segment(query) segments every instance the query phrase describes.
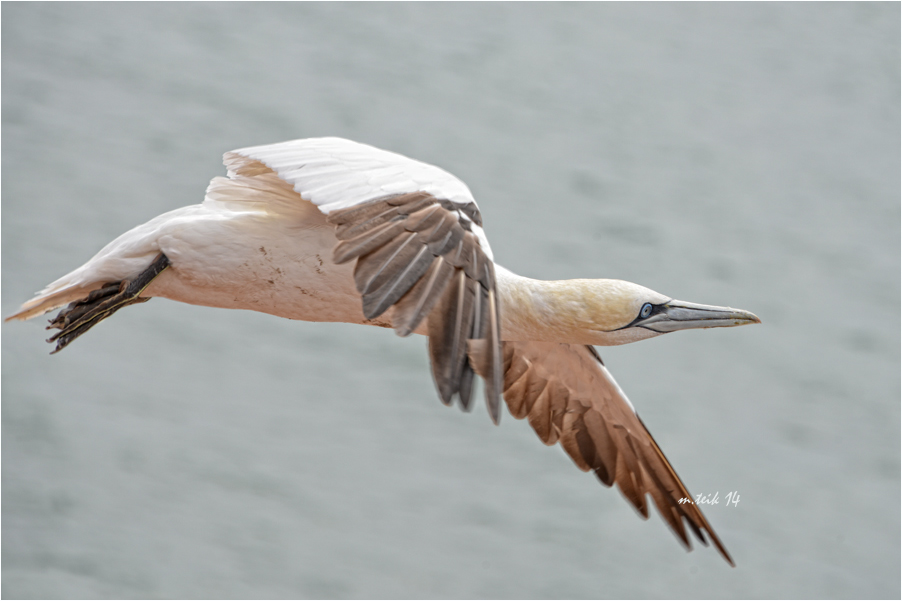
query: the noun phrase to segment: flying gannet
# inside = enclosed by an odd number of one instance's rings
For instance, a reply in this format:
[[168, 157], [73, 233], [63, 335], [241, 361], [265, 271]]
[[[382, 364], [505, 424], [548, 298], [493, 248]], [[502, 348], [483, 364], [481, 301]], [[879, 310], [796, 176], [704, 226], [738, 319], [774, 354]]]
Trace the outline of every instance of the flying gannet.
[[684, 524], [706, 545], [706, 534], [731, 566], [732, 559], [692, 498], [592, 345], [620, 345], [683, 329], [734, 326], [760, 322], [754, 314], [740, 310], [679, 301], [620, 279], [541, 281], [520, 276], [494, 263], [475, 200], [466, 184], [442, 169], [390, 152], [340, 138], [313, 138], [239, 149], [223, 155], [229, 176], [212, 179], [203, 203], [165, 213], [115, 239], [84, 265], [47, 286], [9, 319], [26, 320], [68, 304], [47, 326], [60, 330], [47, 341], [56, 343], [55, 353], [122, 307], [160, 297], [203, 306], [254, 310], [296, 320], [359, 323], [394, 328], [398, 335], [426, 334], [433, 377], [442, 403], [470, 409], [474, 374], [483, 377], [489, 415], [498, 424], [501, 394], [515, 419], [526, 418], [546, 445], [558, 442], [581, 470], [593, 472], [606, 487], [615, 484], [643, 518], [648, 518], [647, 494], [686, 549], [692, 548]]

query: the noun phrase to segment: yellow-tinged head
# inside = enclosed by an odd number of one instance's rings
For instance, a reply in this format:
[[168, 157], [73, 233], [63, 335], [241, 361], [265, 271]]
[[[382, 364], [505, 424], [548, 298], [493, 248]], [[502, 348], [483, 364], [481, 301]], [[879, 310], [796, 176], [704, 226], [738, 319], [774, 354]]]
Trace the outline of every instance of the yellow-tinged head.
[[581, 279], [551, 282], [532, 290], [530, 295], [537, 327], [546, 330], [548, 336], [563, 342], [581, 343], [597, 345], [618, 345], [649, 338], [672, 331], [697, 328], [728, 327], [760, 322], [757, 316], [749, 312], [732, 308], [704, 305], [675, 300], [637, 284], [620, 280], [601, 279], [593, 280]]

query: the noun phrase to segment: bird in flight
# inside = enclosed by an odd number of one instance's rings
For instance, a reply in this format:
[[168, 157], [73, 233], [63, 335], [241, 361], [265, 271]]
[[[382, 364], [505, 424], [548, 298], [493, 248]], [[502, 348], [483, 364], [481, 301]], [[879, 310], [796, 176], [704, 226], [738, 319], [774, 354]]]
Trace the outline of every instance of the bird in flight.
[[166, 213], [117, 237], [84, 265], [52, 283], [7, 319], [25, 320], [64, 306], [47, 328], [59, 330], [49, 339], [58, 351], [124, 306], [160, 297], [197, 305], [259, 311], [295, 320], [356, 323], [392, 328], [402, 337], [414, 333], [427, 335], [432, 374], [442, 403], [471, 409], [475, 376], [482, 377], [489, 416], [498, 424], [502, 397], [514, 418], [526, 418], [546, 446], [558, 443], [582, 471], [592, 471], [606, 487], [615, 484], [643, 518], [648, 518], [648, 496], [686, 549], [691, 549], [687, 528], [705, 545], [709, 539], [732, 566], [732, 559], [684, 485], [592, 345], [620, 345], [680, 330], [761, 323], [748, 311], [679, 301], [631, 282], [610, 279], [545, 281], [522, 277], [494, 263], [477, 204], [466, 184], [443, 169], [374, 147], [340, 138], [311, 138], [240, 149], [223, 155], [229, 176], [212, 179], [203, 202]]

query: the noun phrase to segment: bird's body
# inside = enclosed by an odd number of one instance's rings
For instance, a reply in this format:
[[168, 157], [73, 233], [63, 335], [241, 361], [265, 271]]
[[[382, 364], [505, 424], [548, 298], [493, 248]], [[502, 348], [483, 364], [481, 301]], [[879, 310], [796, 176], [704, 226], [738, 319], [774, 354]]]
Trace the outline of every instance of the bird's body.
[[213, 178], [203, 203], [168, 212], [118, 237], [82, 267], [51, 284], [12, 318], [27, 319], [72, 302], [52, 323], [58, 350], [124, 305], [156, 296], [204, 306], [254, 310], [296, 320], [353, 323], [392, 327], [401, 334], [418, 333], [428, 336], [433, 372], [441, 398], [447, 405], [456, 397], [468, 409], [474, 373], [486, 379], [486, 399], [496, 422], [501, 391], [514, 417], [527, 417], [545, 444], [560, 443], [581, 469], [593, 471], [606, 486], [615, 483], [640, 513], [647, 516], [646, 492], [682, 541], [688, 544], [683, 519], [703, 542], [705, 530], [728, 560], [728, 556], [697, 507], [679, 502], [689, 494], [590, 345], [614, 345], [637, 341], [677, 329], [726, 326], [758, 322], [749, 312], [677, 301], [632, 283], [615, 280], [538, 281], [520, 276], [494, 264], [477, 206], [466, 184], [439, 168], [372, 147], [336, 138], [321, 138], [242, 149], [224, 155], [230, 176]]
[[267, 205], [244, 207], [222, 206], [214, 201], [166, 213], [166, 226], [185, 220], [187, 226], [165, 227], [147, 236], [150, 259], [162, 251], [173, 264], [150, 284], [144, 295], [193, 304], [231, 309], [254, 310], [296, 320], [391, 325], [385, 320], [366, 320], [361, 310], [360, 295], [354, 287], [353, 264], [334, 264], [331, 259], [331, 249], [337, 244], [333, 227], [326, 223], [326, 217], [314, 207], [295, 213], [269, 212]]

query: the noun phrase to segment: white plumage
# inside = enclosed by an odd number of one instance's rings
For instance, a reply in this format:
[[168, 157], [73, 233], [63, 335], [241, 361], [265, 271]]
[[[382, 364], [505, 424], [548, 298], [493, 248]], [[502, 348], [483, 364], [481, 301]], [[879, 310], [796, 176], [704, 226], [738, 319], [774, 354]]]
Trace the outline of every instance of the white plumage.
[[498, 422], [501, 393], [514, 417], [527, 418], [545, 444], [559, 443], [581, 469], [594, 472], [604, 485], [616, 485], [641, 515], [648, 516], [646, 494], [681, 541], [688, 546], [687, 525], [703, 543], [709, 537], [728, 561], [733, 562], [697, 507], [680, 501], [690, 495], [591, 345], [624, 344], [680, 329], [734, 326], [760, 321], [747, 311], [677, 301], [636, 284], [615, 280], [540, 281], [524, 278], [494, 264], [476, 202], [466, 184], [442, 169], [394, 153], [339, 138], [318, 138], [238, 149], [223, 155], [229, 176], [212, 179], [202, 204], [170, 211], [121, 235], [80, 268], [50, 284], [10, 319], [27, 319], [70, 303], [51, 323], [58, 350], [122, 307], [157, 296], [199, 305], [260, 311], [291, 319], [356, 323], [392, 327], [403, 336], [413, 332], [427, 335], [433, 374], [441, 400], [470, 409], [473, 376], [483, 376], [490, 415]]

